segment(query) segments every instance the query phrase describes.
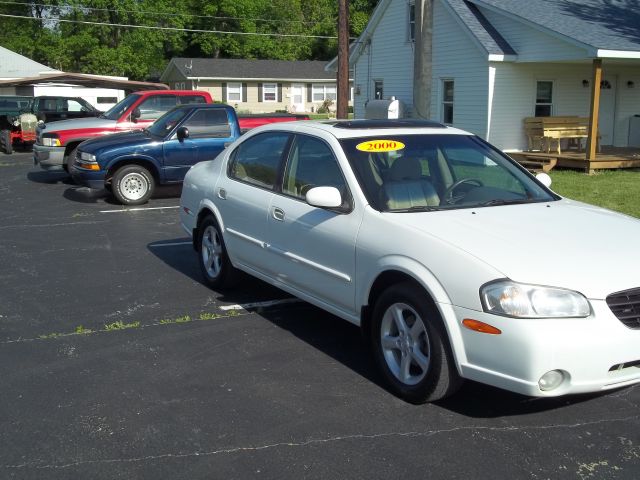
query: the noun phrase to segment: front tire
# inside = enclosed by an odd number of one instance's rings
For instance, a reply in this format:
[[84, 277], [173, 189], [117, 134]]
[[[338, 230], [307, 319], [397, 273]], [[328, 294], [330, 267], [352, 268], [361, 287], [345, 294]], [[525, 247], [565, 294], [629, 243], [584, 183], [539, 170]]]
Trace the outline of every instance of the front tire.
[[67, 173], [70, 173], [70, 166], [74, 163], [77, 153], [78, 148], [77, 146], [71, 150], [69, 154], [65, 157], [64, 161], [63, 168]]
[[238, 283], [239, 272], [230, 262], [220, 228], [213, 216], [209, 215], [202, 222], [198, 230], [198, 237], [197, 241], [199, 260], [199, 265], [207, 286], [214, 289], [220, 289], [229, 288]]
[[124, 205], [140, 205], [146, 203], [151, 196], [155, 187], [155, 183], [154, 178], [146, 168], [138, 165], [129, 165], [119, 168], [113, 177], [112, 184], [112, 192], [116, 199]]
[[445, 327], [437, 308], [426, 299], [427, 293], [412, 283], [406, 282], [389, 287], [379, 298], [374, 307], [371, 333], [374, 357], [381, 372], [394, 393], [410, 403], [419, 404], [440, 400], [455, 393], [462, 383], [454, 362]]
[[2, 130], [0, 133], [0, 144], [3, 152], [9, 155], [13, 153], [13, 147], [11, 138], [11, 134], [10, 130]]

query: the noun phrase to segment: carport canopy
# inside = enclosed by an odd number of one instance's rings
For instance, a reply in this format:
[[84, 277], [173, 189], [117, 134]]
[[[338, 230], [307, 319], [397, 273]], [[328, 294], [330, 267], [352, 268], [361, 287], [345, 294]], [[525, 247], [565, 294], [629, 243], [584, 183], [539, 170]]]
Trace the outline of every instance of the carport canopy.
[[0, 81], [0, 87], [33, 86], [47, 84], [66, 84], [97, 88], [107, 88], [124, 90], [128, 92], [144, 90], [169, 90], [168, 85], [161, 83], [134, 81], [109, 77], [85, 74], [73, 73], [56, 73], [18, 79]]

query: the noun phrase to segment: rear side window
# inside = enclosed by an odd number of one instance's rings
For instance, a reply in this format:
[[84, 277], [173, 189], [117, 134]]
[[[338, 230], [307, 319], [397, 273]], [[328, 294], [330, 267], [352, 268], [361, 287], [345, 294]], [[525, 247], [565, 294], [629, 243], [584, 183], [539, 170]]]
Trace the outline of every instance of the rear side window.
[[153, 120], [157, 119], [172, 108], [176, 106], [176, 95], [153, 95], [142, 102], [138, 107], [141, 113], [140, 120]]
[[231, 129], [228, 118], [226, 109], [199, 109], [183, 124], [189, 131], [190, 138], [226, 138], [231, 136]]
[[183, 95], [185, 96], [180, 96], [178, 97], [180, 105], [181, 104], [192, 104], [207, 103], [205, 97], [204, 97], [200, 95]]
[[283, 153], [290, 138], [290, 134], [282, 132], [276, 133], [266, 133], [257, 135], [241, 143], [233, 153], [233, 159], [229, 165], [228, 175], [232, 178], [264, 188], [273, 189], [276, 182], [279, 168]]

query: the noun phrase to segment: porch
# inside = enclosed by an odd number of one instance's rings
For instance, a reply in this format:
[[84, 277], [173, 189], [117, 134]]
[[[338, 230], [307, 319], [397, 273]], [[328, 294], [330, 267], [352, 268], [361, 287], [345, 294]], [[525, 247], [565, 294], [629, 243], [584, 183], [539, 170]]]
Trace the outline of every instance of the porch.
[[602, 146], [600, 151], [588, 159], [588, 152], [565, 150], [561, 153], [553, 152], [548, 153], [536, 151], [512, 152], [508, 153], [512, 158], [531, 171], [542, 171], [547, 172], [556, 167], [579, 169], [589, 174], [593, 174], [596, 170], [607, 169], [640, 168], [640, 148], [628, 147], [622, 147]]

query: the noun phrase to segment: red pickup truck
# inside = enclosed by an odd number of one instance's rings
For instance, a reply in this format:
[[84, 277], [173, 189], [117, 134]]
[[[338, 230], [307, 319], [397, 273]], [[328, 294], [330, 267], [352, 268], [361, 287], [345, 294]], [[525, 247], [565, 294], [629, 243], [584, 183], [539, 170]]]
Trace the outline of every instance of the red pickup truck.
[[[58, 121], [41, 125], [37, 130], [36, 142], [33, 147], [34, 163], [46, 170], [68, 170], [75, 157], [78, 145], [85, 140], [109, 134], [142, 129], [149, 126], [162, 115], [177, 105], [200, 103], [212, 103], [213, 99], [208, 92], [187, 90], [159, 90], [157, 91], [141, 91], [130, 94], [110, 109], [97, 117]], [[242, 131], [267, 123], [308, 119], [306, 115], [272, 114], [259, 114], [255, 115], [239, 116], [239, 123]]]

